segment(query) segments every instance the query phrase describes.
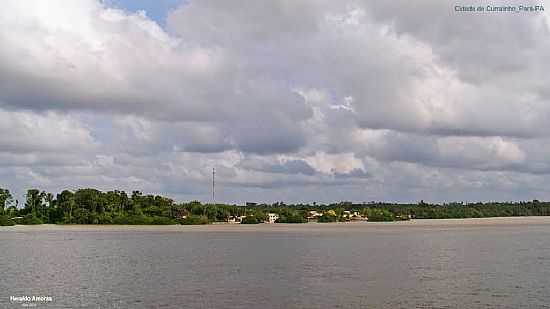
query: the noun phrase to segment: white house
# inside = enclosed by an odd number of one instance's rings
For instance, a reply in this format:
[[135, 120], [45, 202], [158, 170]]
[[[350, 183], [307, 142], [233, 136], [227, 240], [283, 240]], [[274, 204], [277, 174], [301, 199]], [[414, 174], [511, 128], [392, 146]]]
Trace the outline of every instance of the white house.
[[351, 211], [346, 210], [346, 211], [343, 212], [342, 217], [347, 220], [350, 220], [352, 216], [352, 215]]
[[322, 213], [320, 213], [316, 211], [312, 210], [314, 211], [309, 211], [308, 214], [307, 218], [308, 222], [317, 222], [318, 218], [322, 216]]
[[230, 216], [227, 220], [228, 223], [236, 224], [240, 224], [242, 221], [246, 216]]
[[267, 219], [266, 223], [275, 223], [275, 221], [280, 217], [277, 214], [273, 213], [268, 213], [268, 221]]

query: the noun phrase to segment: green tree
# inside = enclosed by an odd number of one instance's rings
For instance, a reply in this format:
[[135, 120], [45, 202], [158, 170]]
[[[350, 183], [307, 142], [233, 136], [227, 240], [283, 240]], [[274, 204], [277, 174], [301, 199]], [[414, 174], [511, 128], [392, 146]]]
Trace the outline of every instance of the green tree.
[[101, 191], [94, 189], [88, 188], [86, 189], [80, 189], [76, 191], [74, 196], [77, 209], [83, 209], [87, 212], [80, 212], [79, 215], [87, 214], [87, 219], [79, 218], [79, 220], [82, 220], [89, 224], [99, 224], [99, 214], [103, 213], [105, 206], [105, 200], [103, 196]]
[[5, 209], [10, 207], [11, 206], [13, 202], [13, 198], [9, 190], [0, 188], [0, 215], [5, 213]]
[[395, 221], [395, 216], [393, 213], [386, 209], [372, 208], [367, 211], [368, 219], [370, 221], [376, 222], [387, 221]]
[[28, 191], [27, 189], [25, 208], [26, 210], [35, 216], [40, 217], [44, 216], [43, 212], [44, 208], [43, 200], [44, 200], [45, 193], [40, 191], [36, 189], [29, 189]]
[[262, 222], [264, 221], [260, 219], [262, 218], [257, 218], [257, 217], [253, 215], [249, 215], [242, 219], [241, 224], [258, 224]]
[[75, 201], [74, 193], [68, 190], [64, 190], [59, 194], [57, 196], [57, 204], [60, 209], [62, 209], [63, 213], [63, 219], [64, 223], [73, 223], [72, 214], [76, 204]]

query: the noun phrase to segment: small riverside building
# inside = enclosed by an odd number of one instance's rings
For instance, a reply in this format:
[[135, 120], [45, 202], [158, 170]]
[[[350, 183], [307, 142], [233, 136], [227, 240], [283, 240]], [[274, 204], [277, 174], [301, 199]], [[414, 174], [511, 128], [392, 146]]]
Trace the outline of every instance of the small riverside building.
[[227, 220], [228, 223], [239, 224], [243, 221], [242, 220], [247, 216], [230, 216]]
[[276, 220], [279, 219], [279, 215], [274, 213], [268, 213], [268, 217], [266, 223], [275, 223]]
[[357, 211], [347, 211], [347, 210], [343, 212], [343, 216], [342, 217], [347, 221], [366, 221], [369, 219], [365, 216], [361, 216], [361, 214]]
[[228, 223], [233, 223], [231, 224], [239, 223], [241, 222], [237, 221], [237, 217], [235, 216], [229, 216], [227, 220]]
[[319, 217], [323, 216], [321, 215], [323, 214], [316, 211], [309, 211], [307, 217], [307, 221], [310, 222], [317, 222]]
[[179, 219], [186, 219], [189, 215], [189, 211], [185, 209], [181, 209], [176, 212], [176, 218]]

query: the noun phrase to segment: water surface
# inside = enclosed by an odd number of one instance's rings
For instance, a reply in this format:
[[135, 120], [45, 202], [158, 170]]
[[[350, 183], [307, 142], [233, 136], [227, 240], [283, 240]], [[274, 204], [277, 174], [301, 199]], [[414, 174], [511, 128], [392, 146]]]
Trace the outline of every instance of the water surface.
[[413, 222], [378, 224], [369, 223], [235, 226], [231, 225], [194, 227], [182, 226], [155, 227], [65, 226], [6, 227], [0, 229], [0, 308], [20, 308], [21, 304], [10, 303], [9, 296], [46, 295], [54, 297], [53, 303], [37, 304], [38, 308], [449, 308], [549, 308], [550, 298], [550, 218], [519, 218], [515, 219], [419, 220]]

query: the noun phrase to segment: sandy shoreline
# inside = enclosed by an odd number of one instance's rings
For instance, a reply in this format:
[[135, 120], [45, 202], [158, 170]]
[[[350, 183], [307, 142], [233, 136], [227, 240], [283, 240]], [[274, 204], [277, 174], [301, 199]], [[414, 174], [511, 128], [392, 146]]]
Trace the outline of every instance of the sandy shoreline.
[[195, 226], [171, 225], [166, 226], [158, 225], [54, 225], [50, 224], [38, 225], [20, 225], [5, 227], [0, 227], [0, 232], [51, 231], [104, 231], [183, 232], [310, 232], [336, 232], [340, 231], [347, 232], [358, 232], [371, 230], [388, 231], [394, 231], [405, 230], [409, 228], [433, 229], [438, 230], [443, 229], [496, 227], [544, 225], [550, 225], [550, 216], [537, 216], [535, 217], [505, 217], [483, 218], [453, 219], [424, 219], [396, 222], [363, 222], [341, 223], [318, 223], [296, 224], [260, 224], [256, 225], [222, 224], [199, 225]]

